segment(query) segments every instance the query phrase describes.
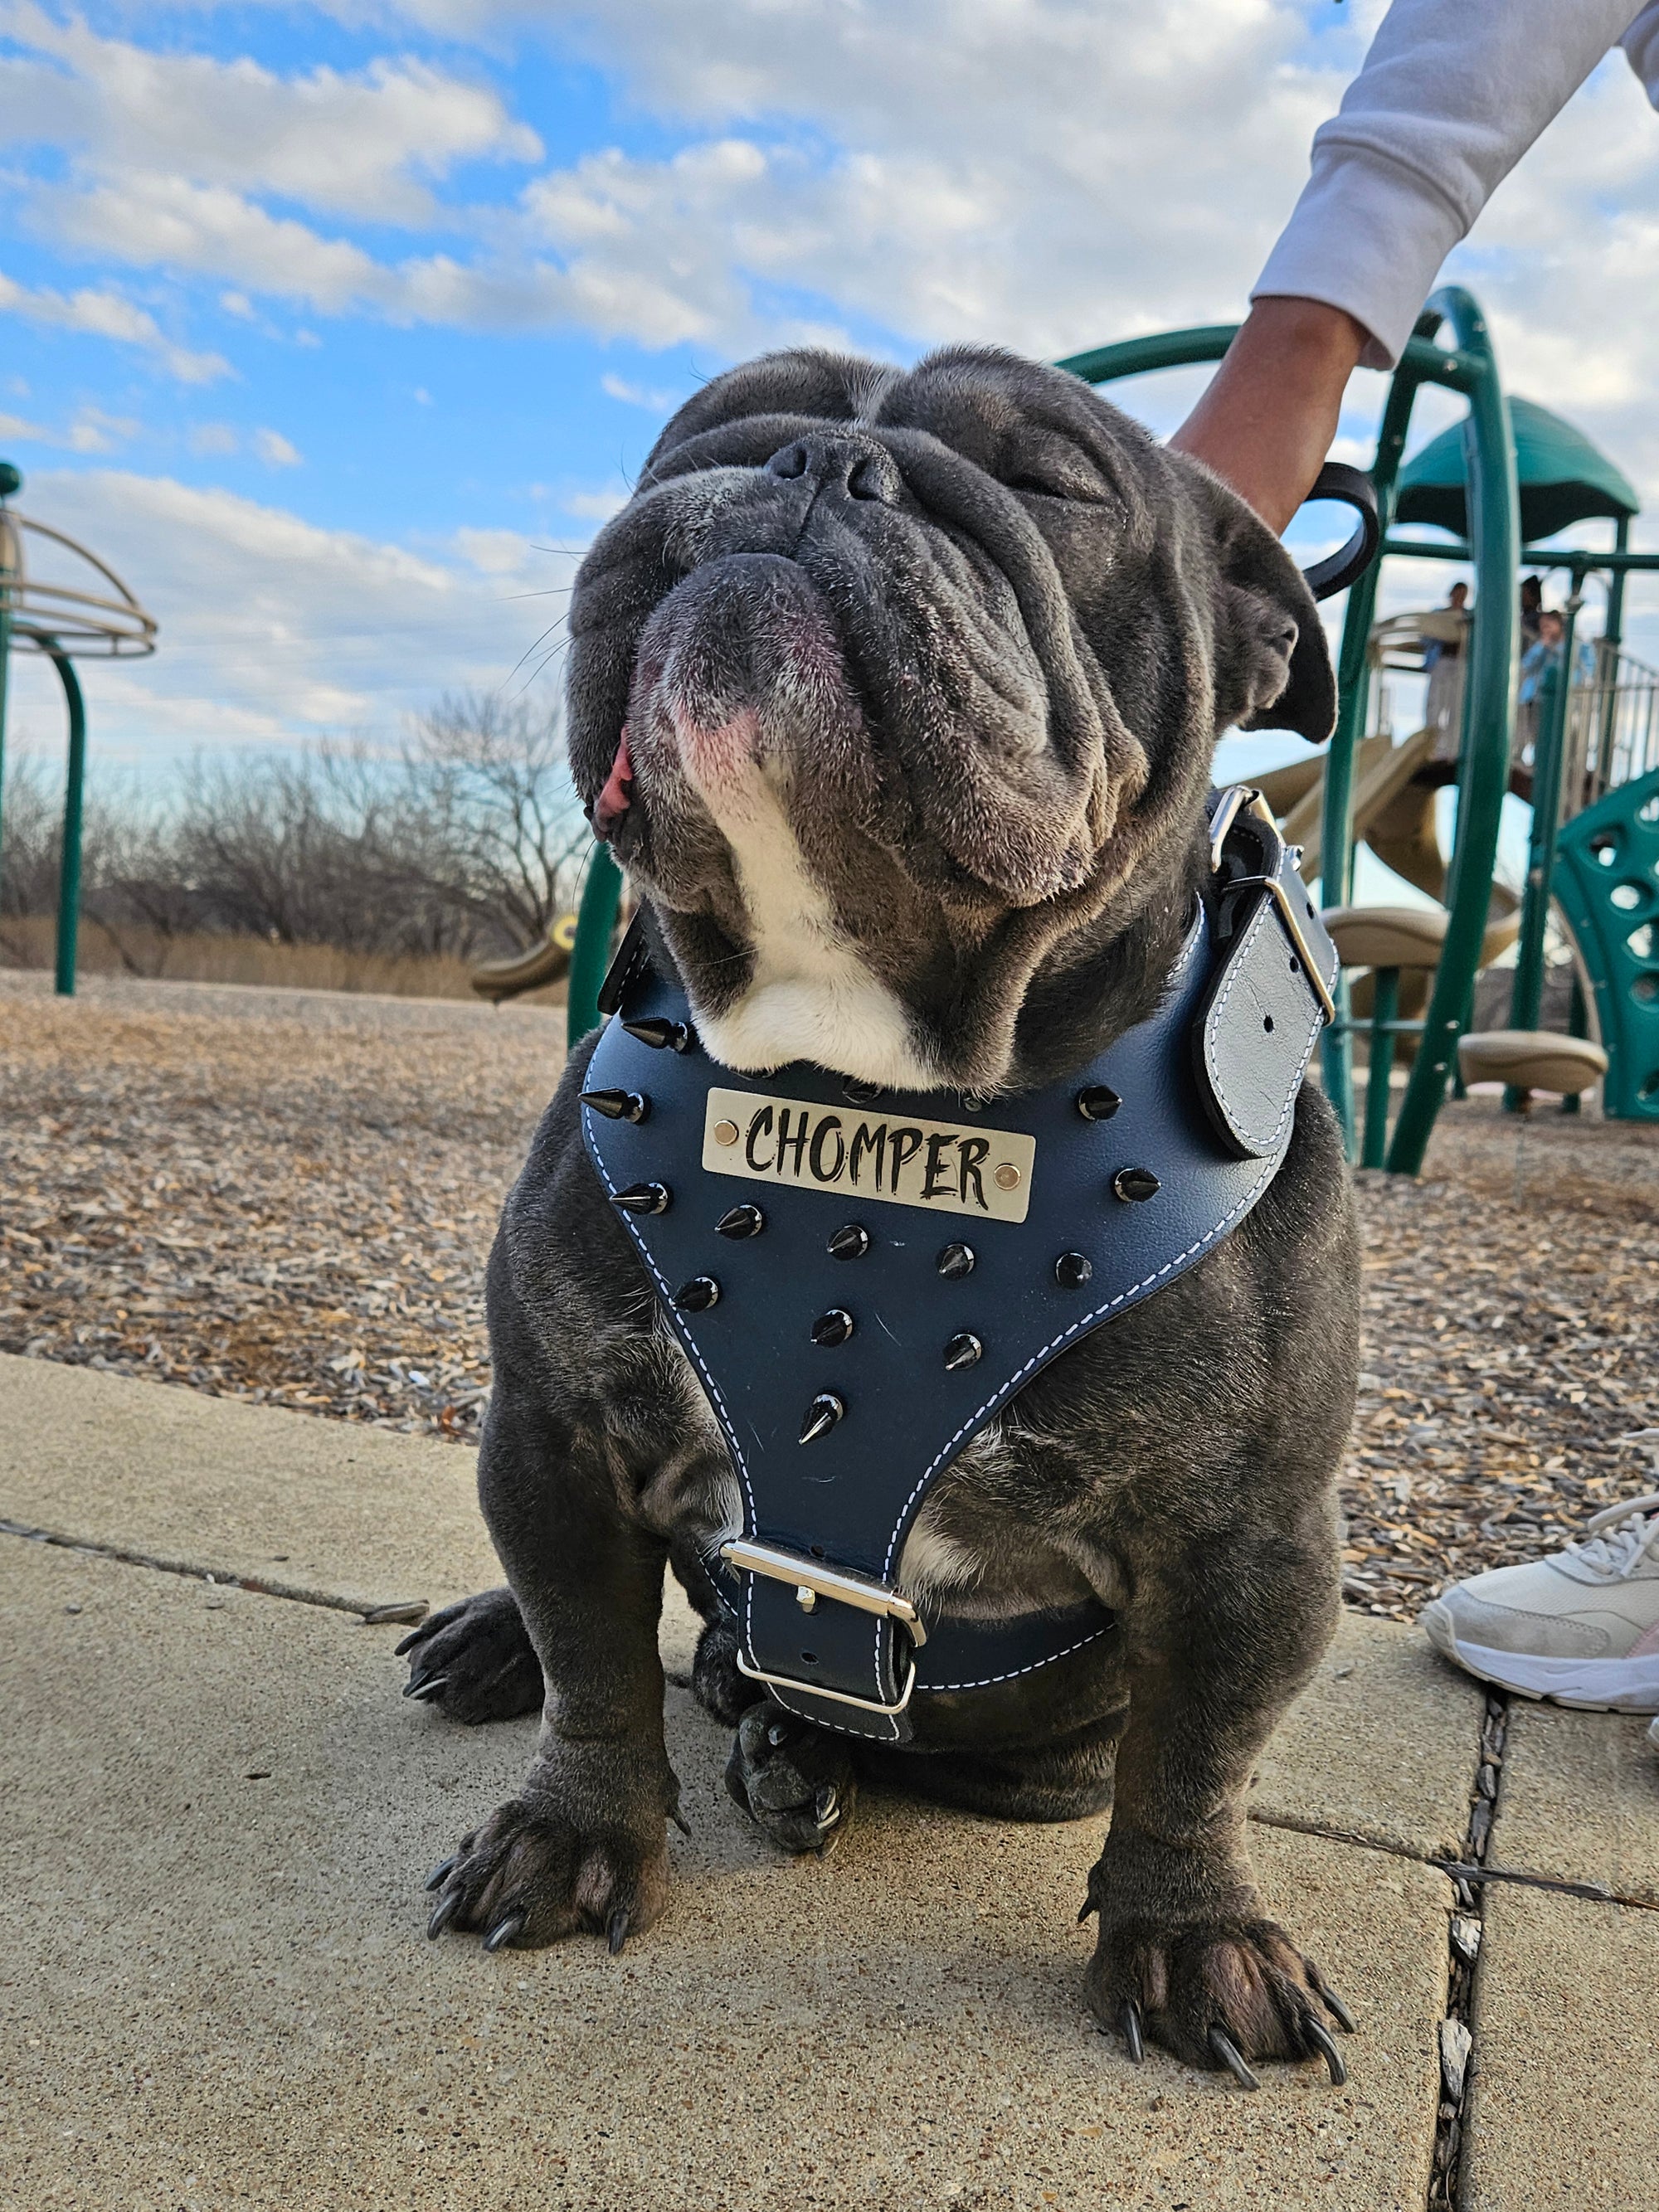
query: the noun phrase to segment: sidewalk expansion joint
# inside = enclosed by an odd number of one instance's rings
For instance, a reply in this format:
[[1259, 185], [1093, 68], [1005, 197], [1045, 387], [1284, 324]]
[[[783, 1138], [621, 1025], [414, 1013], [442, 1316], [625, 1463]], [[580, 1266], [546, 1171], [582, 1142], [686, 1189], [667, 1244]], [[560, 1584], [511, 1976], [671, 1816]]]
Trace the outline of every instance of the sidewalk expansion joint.
[[[1486, 1883], [1499, 1876], [1485, 1863], [1498, 1799], [1509, 1721], [1509, 1698], [1504, 1692], [1488, 1690], [1463, 1859], [1446, 1864], [1460, 1906], [1449, 1920], [1449, 1970], [1446, 2011], [1438, 2028], [1442, 2090], [1425, 2212], [1458, 2212], [1464, 2200], [1466, 2118], [1469, 2085], [1475, 2061], [1475, 1968], [1484, 1936], [1483, 1906]], [[1536, 1887], [1567, 1887], [1540, 1879]]]
[[1473, 1884], [1507, 1883], [1536, 1888], [1594, 1903], [1615, 1905], [1636, 1910], [1659, 1911], [1651, 1899], [1626, 1895], [1604, 1884], [1534, 1874], [1424, 1851], [1312, 1820], [1251, 1812], [1248, 1817], [1257, 1825], [1302, 1834], [1407, 1860], [1439, 1872], [1466, 1888]]
[[252, 1593], [347, 1613], [367, 1625], [419, 1624], [430, 1610], [424, 1598], [374, 1603], [288, 1583], [275, 1578], [240, 1574], [231, 1569], [210, 1569], [192, 1562], [165, 1557], [0, 1517], [0, 1534], [69, 1550], [83, 1555], [193, 1579], [211, 1586], [239, 1588]]

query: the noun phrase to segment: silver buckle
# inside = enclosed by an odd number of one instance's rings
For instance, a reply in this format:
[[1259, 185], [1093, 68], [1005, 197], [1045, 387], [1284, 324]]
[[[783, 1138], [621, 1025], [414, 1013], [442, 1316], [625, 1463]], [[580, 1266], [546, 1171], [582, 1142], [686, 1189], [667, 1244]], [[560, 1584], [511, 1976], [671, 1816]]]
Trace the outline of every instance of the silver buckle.
[[[904, 1626], [915, 1648], [927, 1642], [927, 1629], [912, 1601], [877, 1579], [836, 1569], [800, 1555], [744, 1540], [734, 1540], [720, 1546], [720, 1557], [737, 1571], [758, 1574], [793, 1585], [803, 1611], [815, 1611], [819, 1597], [826, 1597], [877, 1616], [896, 1619]], [[747, 1678], [769, 1686], [826, 1700], [890, 1719], [905, 1712], [915, 1688], [916, 1668], [912, 1656], [902, 1693], [895, 1704], [860, 1698], [789, 1676], [769, 1674], [747, 1663], [741, 1650], [737, 1654], [738, 1670]]]
[[802, 1610], [811, 1612], [821, 1595], [872, 1613], [901, 1620], [908, 1631], [913, 1644], [919, 1648], [927, 1641], [927, 1630], [912, 1602], [890, 1587], [872, 1577], [831, 1568], [798, 1554], [741, 1539], [721, 1545], [720, 1556], [738, 1571], [751, 1572], [794, 1585]]
[[917, 1674], [914, 1658], [910, 1661], [907, 1677], [900, 1698], [892, 1704], [856, 1697], [792, 1677], [769, 1674], [746, 1664], [740, 1649], [737, 1656], [738, 1671], [749, 1679], [773, 1687], [853, 1707], [858, 1711], [887, 1717], [896, 1717], [906, 1711], [915, 1685]]

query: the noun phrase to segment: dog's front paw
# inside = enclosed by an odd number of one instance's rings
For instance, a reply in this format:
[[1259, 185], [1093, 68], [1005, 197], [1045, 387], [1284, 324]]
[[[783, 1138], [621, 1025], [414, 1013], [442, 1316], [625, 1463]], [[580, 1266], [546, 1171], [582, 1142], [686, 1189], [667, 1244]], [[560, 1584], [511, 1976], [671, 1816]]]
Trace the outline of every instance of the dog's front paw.
[[583, 1929], [605, 1934], [614, 1954], [630, 1934], [643, 1933], [662, 1916], [670, 1895], [668, 1855], [661, 1822], [653, 1838], [618, 1826], [580, 1823], [556, 1808], [526, 1796], [504, 1803], [428, 1878], [427, 1888], [437, 1893], [427, 1931], [434, 1940], [447, 1927], [483, 1934], [484, 1949], [542, 1947]]
[[739, 1722], [726, 1774], [726, 1787], [734, 1800], [781, 1849], [795, 1853], [823, 1849], [839, 1835], [851, 1813], [856, 1792], [856, 1774], [851, 1751], [843, 1741], [791, 1714], [769, 1699], [751, 1708]]
[[410, 1676], [404, 1696], [441, 1706], [447, 1715], [471, 1725], [508, 1718], [540, 1709], [544, 1692], [542, 1670], [511, 1590], [501, 1587], [459, 1601], [434, 1614], [396, 1646], [396, 1656], [410, 1657]]
[[1169, 1926], [1150, 1920], [1104, 1921], [1086, 1981], [1091, 2004], [1103, 2028], [1123, 2035], [1132, 2058], [1141, 2058], [1143, 2033], [1194, 2067], [1229, 2070], [1244, 2088], [1258, 2087], [1249, 2061], [1323, 2059], [1334, 2086], [1346, 2081], [1346, 2069], [1326, 2017], [1351, 2030], [1354, 2023], [1346, 2007], [1279, 1925], [1264, 1918], [1223, 1918]]

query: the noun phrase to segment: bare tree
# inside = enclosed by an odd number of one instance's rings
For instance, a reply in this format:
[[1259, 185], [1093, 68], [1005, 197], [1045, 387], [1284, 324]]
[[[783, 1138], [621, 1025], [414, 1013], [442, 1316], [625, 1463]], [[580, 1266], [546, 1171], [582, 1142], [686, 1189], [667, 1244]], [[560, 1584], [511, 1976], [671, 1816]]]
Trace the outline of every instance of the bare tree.
[[[391, 757], [361, 743], [298, 754], [244, 757], [195, 765], [162, 804], [88, 806], [82, 870], [88, 913], [110, 933], [130, 967], [157, 958], [156, 946], [185, 932], [238, 934], [372, 953], [454, 954], [467, 960], [533, 947], [574, 898], [590, 837], [568, 780], [557, 709], [486, 693], [443, 698]], [[5, 854], [0, 863], [0, 915], [46, 913], [55, 900], [60, 830], [45, 781], [27, 762], [8, 777]]]
[[507, 700], [498, 693], [447, 695], [419, 723], [404, 756], [407, 788], [434, 817], [427, 848], [453, 863], [464, 860], [465, 884], [452, 873], [444, 886], [449, 895], [505, 927], [520, 950], [544, 939], [555, 918], [571, 902], [590, 836], [568, 776], [561, 714], [524, 699]]

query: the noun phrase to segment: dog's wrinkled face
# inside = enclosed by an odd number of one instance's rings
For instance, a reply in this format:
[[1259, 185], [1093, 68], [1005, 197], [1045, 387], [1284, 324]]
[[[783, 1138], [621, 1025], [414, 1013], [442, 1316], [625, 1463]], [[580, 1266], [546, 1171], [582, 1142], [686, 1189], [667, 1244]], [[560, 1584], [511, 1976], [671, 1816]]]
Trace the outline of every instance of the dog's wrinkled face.
[[770, 356], [714, 380], [669, 423], [628, 507], [603, 531], [580, 571], [572, 606], [571, 746], [574, 778], [592, 820], [651, 897], [713, 1054], [752, 1072], [803, 1059], [892, 1087], [992, 1090], [1018, 1075], [1017, 1018], [1036, 972], [1133, 920], [1157, 884], [1182, 897], [1215, 738], [1229, 725], [1267, 720], [1319, 741], [1331, 726], [1334, 692], [1322, 628], [1299, 573], [1265, 526], [1201, 467], [1165, 450], [1075, 378], [994, 351], [951, 349], [904, 373], [815, 351]]

